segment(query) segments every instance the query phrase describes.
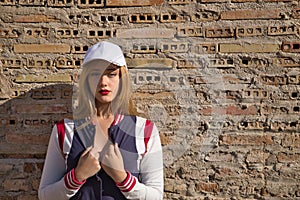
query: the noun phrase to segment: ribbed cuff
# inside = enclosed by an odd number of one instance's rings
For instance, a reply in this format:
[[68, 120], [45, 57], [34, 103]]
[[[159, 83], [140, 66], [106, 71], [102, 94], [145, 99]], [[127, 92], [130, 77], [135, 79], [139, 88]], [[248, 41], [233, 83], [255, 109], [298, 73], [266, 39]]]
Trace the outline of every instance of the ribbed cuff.
[[126, 178], [123, 182], [119, 183], [116, 183], [116, 186], [123, 192], [130, 192], [136, 184], [136, 178], [129, 172], [125, 172], [127, 173], [127, 177]]
[[76, 179], [75, 175], [75, 171], [73, 168], [71, 171], [67, 173], [64, 177], [64, 181], [67, 188], [68, 189], [73, 190], [77, 190], [87, 181], [85, 180], [81, 182]]

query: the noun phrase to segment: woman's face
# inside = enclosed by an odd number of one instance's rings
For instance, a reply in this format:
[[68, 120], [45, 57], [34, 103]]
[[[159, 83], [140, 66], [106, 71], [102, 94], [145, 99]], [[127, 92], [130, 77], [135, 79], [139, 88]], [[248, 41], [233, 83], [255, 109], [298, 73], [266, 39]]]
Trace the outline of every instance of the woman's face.
[[[104, 66], [89, 66], [92, 68], [88, 76], [88, 80], [89, 86], [91, 90], [95, 95], [96, 102], [103, 104], [111, 103], [117, 95], [118, 93], [120, 78], [120, 68], [114, 65], [109, 65], [106, 63], [104, 63]], [[109, 66], [106, 68], [107, 64]]]

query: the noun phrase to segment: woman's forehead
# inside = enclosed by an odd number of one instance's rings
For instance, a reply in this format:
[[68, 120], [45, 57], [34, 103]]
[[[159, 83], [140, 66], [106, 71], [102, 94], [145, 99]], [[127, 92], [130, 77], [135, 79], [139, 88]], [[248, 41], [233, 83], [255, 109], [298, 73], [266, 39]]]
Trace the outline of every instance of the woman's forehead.
[[117, 66], [111, 63], [107, 63], [103, 65], [103, 63], [100, 65], [96, 65], [90, 66], [90, 71], [109, 71], [107, 70], [111, 71], [119, 69], [119, 66]]

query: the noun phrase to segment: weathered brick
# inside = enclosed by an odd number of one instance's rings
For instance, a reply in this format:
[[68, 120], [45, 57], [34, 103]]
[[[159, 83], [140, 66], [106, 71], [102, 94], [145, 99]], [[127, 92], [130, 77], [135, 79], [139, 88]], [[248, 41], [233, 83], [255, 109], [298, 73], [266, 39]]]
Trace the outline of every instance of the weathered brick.
[[220, 144], [223, 145], [251, 145], [249, 146], [258, 145], [266, 145], [264, 144], [270, 145], [274, 144], [274, 142], [271, 135], [267, 135], [267, 134], [262, 133], [260, 134], [250, 134], [252, 135], [244, 134], [222, 134], [220, 137]]
[[202, 3], [215, 3], [228, 2], [228, 0], [201, 0]]
[[20, 23], [43, 23], [53, 22], [57, 22], [61, 21], [54, 16], [50, 16], [37, 14], [35, 15], [17, 15], [14, 17], [14, 21]]
[[129, 68], [134, 68], [132, 69], [139, 68], [143, 68], [156, 69], [154, 68], [161, 69], [169, 69], [173, 67], [174, 63], [175, 62], [171, 59], [165, 58], [135, 58], [133, 59], [126, 59], [128, 67]]
[[255, 2], [258, 0], [231, 0], [231, 2], [238, 3], [251, 2]]
[[235, 36], [234, 29], [230, 27], [228, 28], [215, 28], [211, 27], [213, 28], [206, 28], [205, 31], [205, 37], [210, 38], [224, 38], [233, 37]]
[[26, 67], [31, 68], [51, 68], [53, 65], [53, 60], [51, 59], [42, 58], [38, 57], [34, 57], [32, 58], [28, 58], [27, 61]]
[[18, 29], [12, 28], [1, 28], [0, 31], [0, 38], [18, 38], [20, 34], [20, 31], [16, 30]]
[[33, 38], [47, 38], [49, 34], [50, 30], [49, 32], [50, 29], [46, 28], [26, 28], [24, 29], [25, 35], [26, 37]]
[[75, 4], [74, 0], [47, 0], [47, 5], [51, 7], [51, 6], [58, 7], [68, 7], [75, 6]]
[[45, 5], [45, 1], [43, 0], [19, 0], [19, 5], [30, 6], [34, 6], [32, 5], [37, 6], [43, 6]]
[[7, 134], [6, 137], [6, 141], [11, 144], [43, 144], [47, 145], [49, 141], [49, 135], [38, 135], [14, 134]]
[[162, 42], [161, 45], [161, 51], [164, 52], [171, 52], [175, 53], [175, 52], [179, 53], [183, 53], [188, 51], [189, 47], [189, 44], [184, 42], [180, 43], [177, 43], [173, 42], [175, 43], [169, 42], [171, 43]]
[[265, 162], [268, 157], [270, 153], [266, 152], [262, 150], [253, 150], [249, 152], [246, 158], [246, 162], [249, 163], [265, 163]]
[[24, 104], [20, 105], [16, 105], [11, 108], [17, 113], [32, 113], [47, 114], [64, 113], [68, 113], [68, 107], [64, 104], [33, 104], [35, 105], [29, 104]]
[[157, 49], [156, 44], [148, 44], [138, 43], [134, 43], [132, 48], [131, 51], [132, 53], [145, 54], [156, 53], [157, 51]]
[[268, 35], [276, 36], [277, 35], [296, 35], [298, 31], [296, 26], [292, 25], [283, 25], [279, 26], [269, 26], [268, 29]]
[[147, 13], [143, 14], [144, 13], [141, 13], [137, 14], [133, 14], [129, 15], [129, 22], [134, 23], [154, 23], [155, 21], [155, 15], [151, 13]]
[[5, 163], [0, 163], [0, 175], [4, 175], [9, 174], [11, 170], [13, 170], [14, 165], [13, 164]]
[[224, 44], [219, 44], [219, 51], [223, 53], [246, 53], [250, 52], [257, 53], [270, 53], [279, 52], [280, 48], [280, 46], [276, 44], [266, 44], [268, 43], [262, 44], [245, 44], [247, 43], [241, 44], [229, 44], [222, 43]]
[[292, 58], [286, 57], [282, 58], [278, 57], [280, 58], [273, 58], [272, 60], [272, 64], [279, 67], [299, 67], [300, 65], [300, 63], [299, 63]]
[[57, 74], [55, 75], [20, 75], [16, 77], [15, 82], [18, 83], [41, 83], [58, 82], [71, 82], [72, 80], [70, 75], [64, 74]]
[[116, 33], [117, 32], [113, 29], [90, 29], [87, 31], [88, 35], [87, 33], [87, 38], [107, 38], [114, 37]]
[[293, 9], [292, 13], [294, 14], [292, 14], [293, 18], [299, 19], [300, 17], [300, 8], [293, 8]]
[[2, 0], [1, 2], [0, 0], [0, 5], [16, 5], [16, 0]]
[[78, 68], [82, 65], [83, 59], [84, 58], [73, 58], [59, 57], [55, 62], [55, 64], [56, 68], [61, 69], [67, 69]]
[[221, 13], [221, 19], [224, 20], [236, 20], [255, 19], [268, 19], [266, 20], [273, 19], [279, 19], [283, 18], [281, 16], [280, 10], [276, 9], [261, 10], [257, 9], [256, 10], [252, 9], [248, 9], [250, 10], [239, 10], [225, 11]]
[[224, 108], [220, 107], [214, 107], [200, 108], [199, 111], [201, 114], [206, 115], [243, 115], [254, 115], [258, 114], [258, 108], [257, 108], [254, 106], [245, 106], [245, 108], [241, 108], [237, 106], [231, 105], [233, 106], [228, 106]]
[[177, 27], [177, 36], [184, 37], [201, 37], [203, 36], [203, 32], [202, 27], [194, 26], [196, 27]]
[[262, 0], [265, 2], [291, 2], [294, 0]]
[[283, 52], [299, 53], [300, 51], [300, 42], [283, 42], [281, 48]]
[[198, 192], [204, 192], [215, 193], [219, 191], [219, 187], [217, 183], [213, 183], [199, 182], [201, 183], [197, 183], [196, 186], [195, 190]]
[[146, 0], [142, 1], [134, 0], [107, 0], [106, 2], [106, 6], [148, 6], [159, 5], [163, 3], [165, 1], [163, 0]]
[[173, 22], [171, 23], [183, 22], [185, 21], [183, 16], [176, 13], [161, 13], [160, 18], [160, 22], [165, 23], [169, 23]]
[[198, 12], [194, 14], [192, 14], [190, 15], [191, 21], [195, 22], [199, 22], [212, 21], [218, 20], [219, 16], [219, 13], [214, 11], [201, 11], [203, 12]]
[[299, 162], [300, 160], [300, 155], [298, 154], [293, 154], [279, 153], [277, 156], [278, 161], [282, 163], [291, 162]]
[[55, 29], [56, 37], [59, 38], [76, 38], [81, 37], [81, 33], [82, 34], [80, 30], [72, 28], [57, 28]]
[[130, 28], [132, 29], [118, 29], [116, 33], [116, 36], [119, 38], [133, 38], [131, 39], [140, 38], [173, 38], [175, 34], [175, 32], [173, 29], [161, 28], [144, 28], [134, 29]]
[[70, 53], [70, 46], [66, 44], [14, 44], [14, 52], [17, 53]]
[[24, 60], [20, 58], [0, 58], [0, 62], [1, 62], [3, 68], [22, 68], [24, 63]]
[[28, 184], [26, 179], [8, 179], [4, 180], [2, 184], [3, 188], [3, 190], [7, 192], [10, 191], [28, 191], [30, 190], [30, 186]]
[[299, 129], [298, 129], [298, 133], [297, 133], [295, 134], [285, 134], [283, 140], [282, 138], [282, 143], [283, 147], [291, 147], [300, 148], [300, 135], [298, 134], [299, 132]]
[[214, 43], [199, 43], [201, 44], [195, 43], [197, 44], [193, 44], [191, 50], [192, 53], [201, 54], [205, 53], [210, 54], [214, 54], [218, 52], [218, 44]]
[[80, 7], [87, 8], [92, 7], [90, 8], [99, 7], [104, 7], [104, 0], [88, 0], [90, 1], [83, 0], [79, 0], [78, 2], [78, 6]]
[[168, 4], [173, 5], [179, 5], [184, 4], [197, 3], [197, 1], [195, 0], [167, 0]]
[[264, 27], [258, 26], [252, 26], [248, 27], [237, 27], [236, 30], [236, 36], [239, 37], [249, 37], [260, 36], [264, 35]]

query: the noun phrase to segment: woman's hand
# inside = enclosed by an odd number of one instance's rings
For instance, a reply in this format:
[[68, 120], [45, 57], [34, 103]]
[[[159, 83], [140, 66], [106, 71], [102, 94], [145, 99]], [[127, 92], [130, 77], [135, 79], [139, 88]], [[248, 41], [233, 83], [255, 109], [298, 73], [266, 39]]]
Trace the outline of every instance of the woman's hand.
[[88, 147], [81, 155], [76, 168], [75, 169], [75, 176], [77, 180], [81, 182], [94, 175], [101, 169], [101, 166], [98, 159], [99, 155], [98, 154], [100, 153], [95, 152], [92, 147]]
[[123, 182], [126, 178], [127, 174], [124, 168], [123, 159], [121, 154], [117, 143], [113, 144], [110, 142], [108, 142], [101, 152], [101, 166], [105, 171], [114, 181], [119, 183]]

